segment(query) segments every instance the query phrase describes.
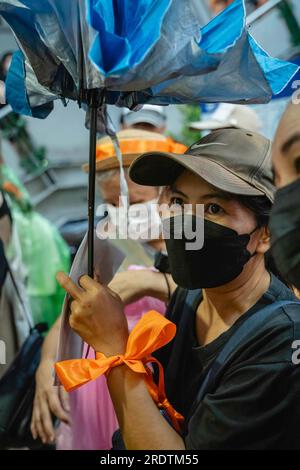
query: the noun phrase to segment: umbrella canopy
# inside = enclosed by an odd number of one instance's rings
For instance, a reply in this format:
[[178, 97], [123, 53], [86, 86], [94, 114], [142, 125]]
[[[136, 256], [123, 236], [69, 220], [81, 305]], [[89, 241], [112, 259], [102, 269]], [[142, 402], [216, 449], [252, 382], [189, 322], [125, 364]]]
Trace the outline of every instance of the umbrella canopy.
[[[283, 89], [297, 71], [295, 65], [269, 57], [252, 38], [246, 26], [245, 7], [243, 0], [237, 0], [207, 25], [202, 25], [198, 0], [141, 0], [137, 2], [129, 0], [29, 0], [0, 0], [0, 13], [12, 28], [23, 54], [16, 57], [9, 72], [7, 87], [7, 100], [15, 110], [26, 114], [44, 117], [52, 110], [49, 104], [55, 99], [63, 97], [88, 102], [88, 90], [97, 89], [101, 92], [101, 102], [132, 108], [143, 103], [164, 104], [218, 101], [241, 103], [266, 102]], [[46, 108], [41, 111], [42, 104]]]

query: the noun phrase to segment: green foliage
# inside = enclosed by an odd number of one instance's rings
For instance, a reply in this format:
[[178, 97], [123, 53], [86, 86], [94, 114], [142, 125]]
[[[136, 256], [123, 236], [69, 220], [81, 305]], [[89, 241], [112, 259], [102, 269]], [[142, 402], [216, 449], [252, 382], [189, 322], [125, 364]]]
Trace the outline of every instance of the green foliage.
[[36, 146], [28, 130], [25, 119], [17, 114], [12, 112], [0, 121], [0, 132], [2, 132], [3, 138], [9, 141], [15, 149], [20, 159], [21, 166], [24, 168], [27, 173], [32, 174], [39, 171], [39, 170], [47, 168], [48, 165], [46, 148], [42, 146]]
[[280, 10], [281, 14], [285, 21], [290, 34], [291, 42], [293, 46], [299, 46], [300, 44], [300, 28], [296, 17], [293, 11], [293, 7], [289, 2], [285, 1], [282, 2], [282, 3], [278, 5], [278, 9]]
[[201, 135], [199, 131], [195, 131], [188, 129], [191, 122], [200, 120], [201, 113], [199, 105], [185, 105], [183, 106], [178, 106], [179, 110], [183, 115], [183, 126], [180, 134], [171, 134], [171, 137], [175, 140], [179, 141], [188, 146], [188, 147], [201, 138]]

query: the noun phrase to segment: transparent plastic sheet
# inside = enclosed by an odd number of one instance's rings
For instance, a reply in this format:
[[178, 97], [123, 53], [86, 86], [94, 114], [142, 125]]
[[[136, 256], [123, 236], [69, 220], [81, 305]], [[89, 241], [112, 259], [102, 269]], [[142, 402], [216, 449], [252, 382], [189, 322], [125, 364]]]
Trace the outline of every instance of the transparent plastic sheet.
[[32, 206], [29, 193], [19, 179], [15, 174], [10, 168], [7, 164], [0, 164], [0, 188], [5, 191], [5, 193], [9, 195], [12, 207], [20, 209], [23, 212], [27, 212], [32, 209]]
[[[126, 257], [123, 252], [108, 241], [98, 239], [95, 233], [94, 248], [94, 261], [95, 271], [103, 284], [107, 285], [112, 279]], [[60, 332], [60, 338], [57, 359], [62, 360], [72, 358], [81, 358], [83, 351], [83, 343], [81, 339], [69, 326], [69, 297], [66, 295], [62, 310], [62, 324]], [[70, 276], [75, 283], [78, 283], [79, 277], [87, 273], [88, 259], [88, 249], [87, 236], [85, 236], [78, 250], [70, 271]]]
[[[29, 297], [34, 323], [47, 322], [49, 327], [54, 323], [61, 311], [65, 293], [56, 281], [55, 276], [58, 271], [68, 272], [70, 268], [70, 253], [67, 245], [55, 227], [39, 214], [33, 211], [29, 194], [12, 170], [6, 165], [0, 165], [0, 186], [9, 197], [10, 204], [15, 232], [17, 233], [19, 245], [19, 256], [22, 262], [26, 284], [26, 291]], [[9, 254], [14, 258], [14, 253]]]
[[51, 225], [47, 220], [37, 213], [32, 211], [24, 214], [17, 210], [13, 211], [13, 219], [15, 223], [19, 237], [21, 246], [22, 260], [27, 272], [27, 290], [30, 301], [34, 323], [47, 322], [50, 328], [60, 314], [64, 297], [64, 291], [58, 284], [55, 278], [56, 272], [61, 271], [68, 272], [70, 268], [70, 255], [69, 248], [58, 232], [55, 226]]

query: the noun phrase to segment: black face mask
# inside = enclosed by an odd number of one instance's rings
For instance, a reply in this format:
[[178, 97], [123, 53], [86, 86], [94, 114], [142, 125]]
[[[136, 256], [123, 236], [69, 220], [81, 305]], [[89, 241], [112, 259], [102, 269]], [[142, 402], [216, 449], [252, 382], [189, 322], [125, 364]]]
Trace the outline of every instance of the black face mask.
[[[174, 280], [179, 286], [190, 289], [209, 288], [219, 287], [235, 279], [243, 270], [244, 266], [252, 256], [247, 249], [251, 234], [255, 232], [257, 228], [249, 234], [238, 235], [236, 231], [208, 220], [204, 220], [204, 244], [202, 248], [197, 250], [186, 250], [186, 244], [193, 241], [185, 237], [185, 230], [182, 230], [182, 239], [176, 239], [178, 232], [175, 227], [180, 226], [180, 218], [182, 221], [182, 214], [163, 221], [163, 227], [166, 238], [165, 240], [167, 248], [172, 276]], [[198, 218], [194, 215], [189, 215], [185, 214], [183, 226], [192, 226], [192, 231], [196, 230]], [[168, 229], [166, 224], [170, 224], [170, 235], [168, 239]]]
[[300, 289], [300, 179], [277, 191], [273, 208], [270, 219], [271, 245], [272, 252], [277, 268], [285, 279], [292, 285]]
[[4, 246], [2, 241], [0, 238], [0, 291], [1, 291], [3, 284], [4, 284], [8, 269], [8, 267], [6, 257], [4, 251]]

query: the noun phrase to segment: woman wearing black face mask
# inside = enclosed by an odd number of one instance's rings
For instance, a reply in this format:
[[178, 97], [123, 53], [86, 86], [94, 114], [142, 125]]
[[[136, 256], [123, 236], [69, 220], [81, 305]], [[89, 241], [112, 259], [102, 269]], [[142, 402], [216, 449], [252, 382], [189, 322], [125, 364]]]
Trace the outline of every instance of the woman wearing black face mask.
[[[185, 251], [186, 241], [170, 237], [166, 242], [173, 278], [181, 286], [172, 298], [168, 317], [177, 324], [177, 334], [173, 342], [158, 353], [158, 357], [164, 365], [168, 399], [187, 419], [184, 435], [185, 447], [195, 449], [266, 448], [300, 448], [300, 443], [294, 433], [300, 417], [297, 396], [300, 391], [300, 376], [293, 367], [291, 346], [296, 337], [293, 330], [293, 315], [300, 316], [300, 304], [292, 304], [276, 308], [270, 321], [253, 332], [237, 349], [231, 362], [224, 368], [220, 382], [199, 403], [195, 402], [199, 388], [206, 372], [229, 339], [251, 316], [275, 302], [296, 300], [293, 293], [266, 268], [265, 257], [269, 249], [269, 233], [267, 227], [273, 199], [272, 173], [270, 163], [270, 143], [259, 135], [236, 129], [224, 129], [211, 134], [192, 147], [181, 157], [156, 154], [142, 156], [133, 163], [130, 174], [133, 180], [146, 184], [155, 181], [159, 184], [168, 186], [166, 193], [171, 205], [193, 204], [193, 214], [197, 204], [204, 204], [204, 245], [200, 251]], [[185, 221], [195, 223], [194, 214]]]
[[[267, 227], [268, 211], [272, 203], [274, 191], [270, 161], [270, 142], [259, 135], [240, 129], [220, 129], [195, 144], [183, 155], [160, 153], [144, 154], [133, 163], [129, 174], [134, 181], [143, 185], [168, 186], [165, 195], [176, 211], [189, 204], [183, 224], [176, 222], [182, 217], [163, 212], [164, 224], [169, 216], [169, 237], [166, 242], [172, 275], [179, 286], [172, 298], [168, 311], [168, 318], [178, 326], [174, 340], [155, 354], [164, 366], [167, 397], [175, 409], [185, 417], [185, 424], [179, 434], [169, 425], [154, 404], [142, 376], [124, 367], [117, 367], [111, 370], [108, 377], [108, 385], [127, 449], [268, 449], [299, 448], [298, 427], [299, 419], [300, 368], [296, 368], [293, 353], [294, 340], [300, 339], [300, 305], [291, 291], [265, 268], [265, 255], [269, 249], [269, 235]], [[84, 298], [83, 307], [80, 299], [81, 293], [65, 279], [65, 285], [77, 298], [74, 326], [77, 332], [100, 352], [105, 347], [111, 356], [124, 354], [127, 335], [121, 303], [103, 286], [98, 290], [97, 302], [93, 302], [94, 282], [86, 278], [82, 284]], [[199, 228], [199, 238], [201, 243], [201, 222], [204, 227], [204, 245], [199, 244], [189, 251], [187, 242], [191, 242], [189, 230]], [[84, 304], [90, 303], [89, 318], [93, 328], [86, 322]], [[204, 206], [204, 213], [197, 213], [198, 205]], [[103, 298], [105, 302], [105, 311], [99, 307]], [[115, 335], [107, 337], [113, 326]]]

